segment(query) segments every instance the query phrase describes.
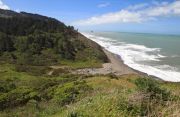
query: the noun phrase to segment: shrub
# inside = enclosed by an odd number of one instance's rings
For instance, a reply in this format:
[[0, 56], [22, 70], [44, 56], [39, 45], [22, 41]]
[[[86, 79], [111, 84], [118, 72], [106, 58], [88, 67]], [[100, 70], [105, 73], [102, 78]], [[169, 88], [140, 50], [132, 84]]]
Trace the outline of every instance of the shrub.
[[62, 86], [58, 86], [55, 90], [54, 92], [53, 101], [54, 101], [60, 104], [61, 105], [69, 104], [69, 103], [73, 102], [77, 99], [80, 94], [83, 94], [88, 91], [92, 89], [87, 85], [85, 81], [76, 81], [78, 82], [71, 83], [67, 83]]
[[85, 116], [82, 114], [78, 112], [73, 112], [69, 113], [67, 117], [88, 117], [90, 116]]
[[0, 81], [0, 93], [5, 93], [10, 91], [16, 88], [16, 86], [14, 82], [12, 81]]
[[143, 92], [143, 97], [141, 101], [141, 106], [140, 113], [141, 111], [141, 116], [158, 116], [159, 114], [158, 106], [159, 107], [165, 106], [166, 102], [166, 101], [170, 100], [171, 94], [170, 92], [165, 89], [163, 89], [160, 87], [160, 83], [159, 82], [152, 79], [144, 78], [140, 78], [135, 80], [135, 83], [140, 91]]
[[140, 114], [140, 110], [141, 108], [137, 105], [136, 104], [132, 104], [126, 99], [124, 97], [120, 97], [119, 101], [118, 102], [118, 110], [119, 110], [123, 112], [128, 116], [138, 116]]
[[113, 73], [109, 73], [108, 76], [112, 79], [118, 79], [118, 77]]
[[45, 66], [36, 66], [24, 65], [16, 64], [15, 66], [15, 70], [18, 72], [26, 72], [33, 75], [39, 75], [37, 76], [44, 75], [45, 75], [50, 68], [49, 68]]
[[7, 93], [4, 93], [0, 95], [0, 110], [4, 110], [2, 109], [9, 107], [14, 107], [19, 105], [23, 105], [31, 99], [35, 99], [39, 96], [36, 95], [39, 93], [32, 91], [34, 90], [28, 87], [19, 87], [21, 88], [17, 88]]
[[170, 92], [165, 89], [162, 89], [160, 86], [159, 82], [151, 79], [145, 78], [140, 78], [136, 80], [135, 83], [138, 87], [139, 89], [140, 90], [146, 93], [150, 94], [150, 98], [152, 99], [156, 98], [157, 99], [163, 99], [161, 100], [166, 101], [168, 100], [170, 96]]

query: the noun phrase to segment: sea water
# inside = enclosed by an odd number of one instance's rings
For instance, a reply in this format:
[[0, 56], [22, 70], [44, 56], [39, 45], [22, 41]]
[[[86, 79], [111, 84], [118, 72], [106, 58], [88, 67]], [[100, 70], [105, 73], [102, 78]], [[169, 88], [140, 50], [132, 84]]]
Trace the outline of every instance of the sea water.
[[83, 32], [84, 35], [88, 38], [96, 42], [106, 49], [113, 53], [120, 55], [125, 64], [134, 69], [160, 78], [166, 81], [179, 82], [180, 82], [180, 36], [176, 35], [167, 35], [153, 34], [133, 33], [111, 32]]

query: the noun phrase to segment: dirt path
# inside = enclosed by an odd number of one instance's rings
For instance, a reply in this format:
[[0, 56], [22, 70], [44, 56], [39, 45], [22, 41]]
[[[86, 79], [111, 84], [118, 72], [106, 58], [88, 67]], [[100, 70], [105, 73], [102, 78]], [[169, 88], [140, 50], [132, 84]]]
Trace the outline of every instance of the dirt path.
[[60, 69], [68, 69], [70, 67], [64, 66], [50, 66], [48, 67], [52, 69], [46, 74], [50, 76], [53, 75], [54, 71]]

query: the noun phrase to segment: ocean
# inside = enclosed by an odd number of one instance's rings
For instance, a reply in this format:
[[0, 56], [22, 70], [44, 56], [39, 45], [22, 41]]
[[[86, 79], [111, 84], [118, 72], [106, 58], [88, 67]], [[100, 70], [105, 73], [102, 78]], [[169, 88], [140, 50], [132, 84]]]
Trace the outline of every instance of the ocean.
[[88, 38], [96, 42], [106, 49], [115, 54], [120, 55], [125, 64], [134, 69], [157, 77], [166, 81], [176, 82], [180, 82], [180, 36], [172, 35], [149, 34], [139, 33], [132, 33], [112, 32], [83, 32], [84, 35]]

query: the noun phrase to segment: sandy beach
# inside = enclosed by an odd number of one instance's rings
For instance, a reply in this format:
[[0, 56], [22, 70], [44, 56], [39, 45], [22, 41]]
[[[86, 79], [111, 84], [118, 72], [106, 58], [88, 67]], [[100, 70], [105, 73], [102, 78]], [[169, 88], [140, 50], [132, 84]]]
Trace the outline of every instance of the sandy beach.
[[109, 60], [109, 63], [104, 63], [102, 68], [91, 68], [79, 69], [75, 71], [73, 71], [73, 73], [80, 74], [90, 74], [88, 75], [102, 74], [104, 75], [112, 73], [119, 76], [119, 75], [132, 74], [139, 74], [139, 73], [126, 65], [125, 65], [120, 57], [120, 56], [117, 55], [110, 52], [105, 49], [103, 49], [103, 50], [107, 56]]

